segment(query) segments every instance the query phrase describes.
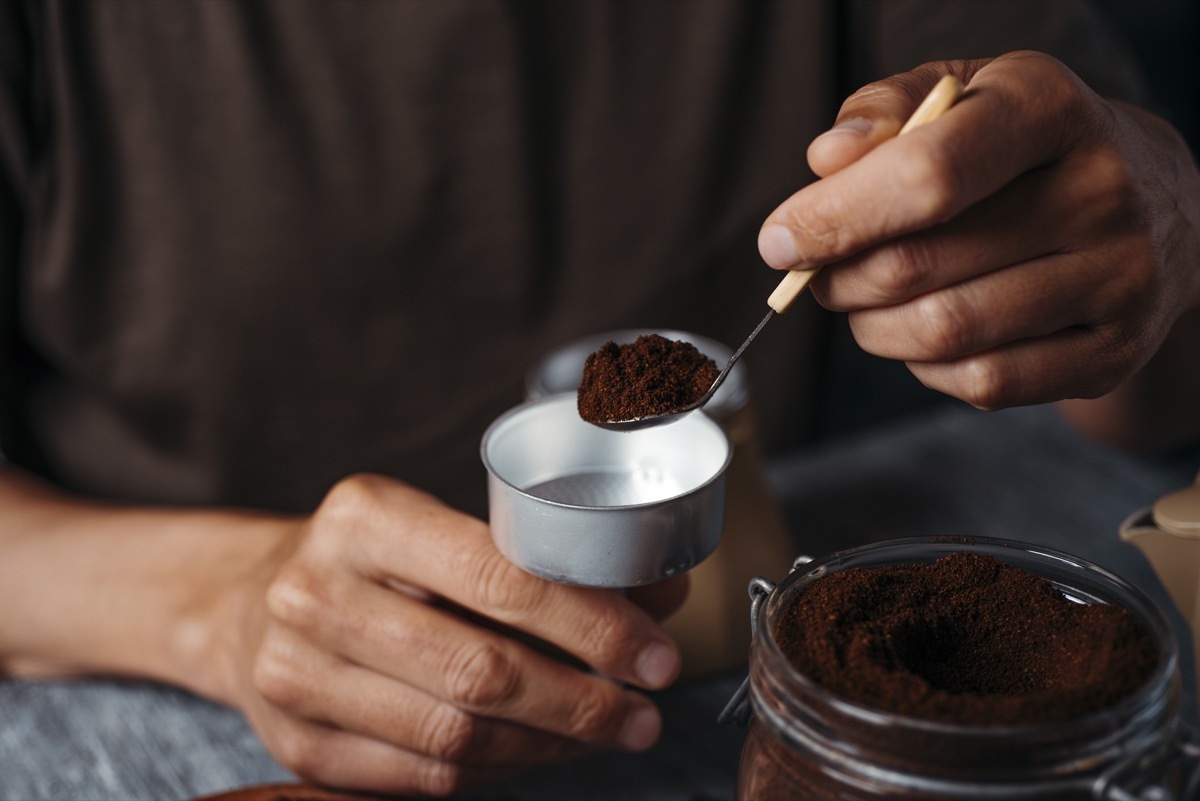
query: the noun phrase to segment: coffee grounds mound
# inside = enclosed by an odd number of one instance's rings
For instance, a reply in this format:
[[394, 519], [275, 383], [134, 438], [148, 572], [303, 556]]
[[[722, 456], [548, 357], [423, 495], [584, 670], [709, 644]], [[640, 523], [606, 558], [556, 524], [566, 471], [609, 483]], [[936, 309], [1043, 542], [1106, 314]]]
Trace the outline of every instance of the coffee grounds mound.
[[587, 358], [577, 396], [578, 412], [583, 420], [593, 423], [623, 421], [673, 412], [699, 400], [719, 375], [718, 365], [689, 342], [671, 340], [656, 334], [639, 335], [633, 343], [619, 345], [610, 340]]
[[1157, 664], [1157, 647], [1150, 631], [1123, 606], [1070, 602], [1050, 581], [988, 556], [962, 552], [944, 557], [933, 563], [849, 569], [824, 575], [801, 594], [778, 621], [775, 634], [782, 651], [796, 669], [835, 694], [876, 709], [918, 719], [966, 725], [1024, 725], [1063, 721], [1107, 708], [1145, 684]]

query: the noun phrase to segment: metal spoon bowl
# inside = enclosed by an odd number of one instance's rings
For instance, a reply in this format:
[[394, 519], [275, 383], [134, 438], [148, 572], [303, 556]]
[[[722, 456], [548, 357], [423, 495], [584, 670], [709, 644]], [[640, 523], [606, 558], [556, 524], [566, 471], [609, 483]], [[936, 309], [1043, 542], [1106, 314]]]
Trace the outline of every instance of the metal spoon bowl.
[[660, 414], [622, 420], [593, 422], [593, 424], [606, 429], [620, 431], [634, 431], [671, 423], [683, 416], [702, 407], [710, 401], [732, 371], [741, 355], [774, 314], [773, 308], [755, 328], [750, 335], [731, 356], [706, 392], [696, 400], [691, 403], [668, 412]]

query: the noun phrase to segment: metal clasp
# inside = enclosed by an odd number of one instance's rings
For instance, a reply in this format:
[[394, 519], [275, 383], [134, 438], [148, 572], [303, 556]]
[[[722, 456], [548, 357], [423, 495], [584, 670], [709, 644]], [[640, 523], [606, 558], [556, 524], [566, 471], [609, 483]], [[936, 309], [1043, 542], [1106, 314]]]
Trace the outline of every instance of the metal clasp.
[[[724, 724], [732, 720], [744, 728], [750, 721], [751, 707], [749, 699], [750, 678], [748, 674], [718, 716], [718, 723]], [[757, 634], [760, 607], [776, 588], [774, 583], [764, 578], [756, 577], [748, 584], [748, 593], [751, 601], [750, 612], [750, 625], [752, 640]], [[813, 561], [813, 557], [801, 555], [794, 560], [788, 574]]]
[[[1117, 762], [1097, 780], [1092, 789], [1093, 797], [1099, 801], [1197, 801], [1200, 797], [1200, 744], [1193, 733], [1190, 737], [1182, 733], [1177, 734], [1157, 747], [1134, 752]], [[1181, 792], [1177, 796], [1170, 785], [1178, 786]], [[1156, 778], [1138, 784], [1148, 775]]]

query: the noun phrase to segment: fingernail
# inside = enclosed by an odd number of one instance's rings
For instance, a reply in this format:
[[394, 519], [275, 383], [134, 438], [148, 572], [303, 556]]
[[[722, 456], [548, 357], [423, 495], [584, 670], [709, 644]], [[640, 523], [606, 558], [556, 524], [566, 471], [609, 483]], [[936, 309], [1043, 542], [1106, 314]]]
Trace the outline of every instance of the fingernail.
[[642, 705], [631, 712], [626, 718], [618, 736], [620, 744], [625, 748], [631, 751], [643, 751], [651, 747], [658, 739], [661, 729], [661, 721], [657, 711], [653, 706]]
[[680, 667], [679, 657], [675, 648], [660, 642], [655, 642], [646, 647], [640, 655], [636, 665], [636, 674], [644, 686], [656, 689], [667, 686], [675, 677]]
[[871, 130], [874, 124], [871, 120], [859, 117], [844, 120], [838, 123], [826, 133], [848, 133], [862, 136], [868, 134]]
[[770, 266], [779, 268], [792, 266], [800, 260], [792, 234], [786, 227], [772, 223], [762, 228], [758, 238], [758, 246], [761, 258]]

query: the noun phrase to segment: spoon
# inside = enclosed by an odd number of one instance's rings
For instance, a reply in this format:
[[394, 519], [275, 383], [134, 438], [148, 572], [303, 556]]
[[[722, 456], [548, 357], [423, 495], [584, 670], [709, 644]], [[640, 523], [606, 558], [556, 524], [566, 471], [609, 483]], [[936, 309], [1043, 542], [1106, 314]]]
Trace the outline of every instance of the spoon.
[[[814, 268], [789, 270], [766, 301], [770, 309], [724, 366], [707, 391], [696, 401], [665, 413], [621, 420], [600, 421], [593, 424], [610, 430], [632, 431], [667, 424], [705, 405], [721, 386], [742, 354], [775, 314], [782, 314], [791, 306], [819, 270], [819, 266]], [[964, 87], [955, 75], [945, 75], [939, 81], [896, 135], [903, 135], [920, 126], [936, 119], [949, 109], [962, 93]]]

